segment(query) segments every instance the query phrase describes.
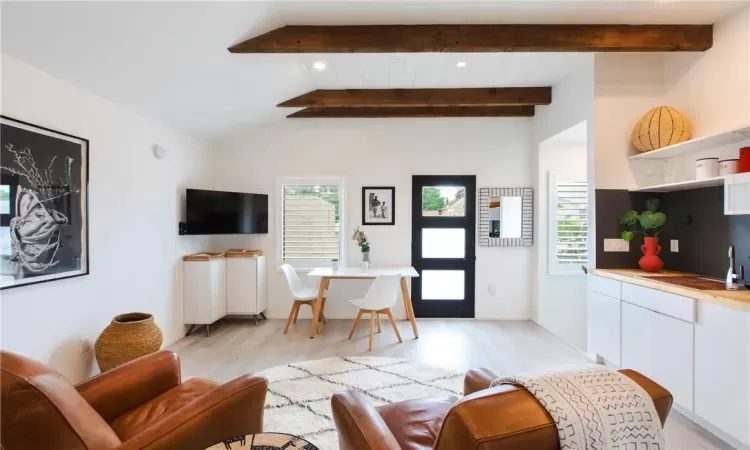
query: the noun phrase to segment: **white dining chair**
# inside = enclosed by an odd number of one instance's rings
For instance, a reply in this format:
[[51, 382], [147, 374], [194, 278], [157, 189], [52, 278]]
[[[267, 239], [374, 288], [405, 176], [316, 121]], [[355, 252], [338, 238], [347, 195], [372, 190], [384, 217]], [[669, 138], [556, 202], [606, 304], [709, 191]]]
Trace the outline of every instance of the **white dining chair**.
[[387, 315], [397, 337], [399, 344], [403, 342], [393, 316], [390, 308], [397, 302], [400, 285], [401, 275], [381, 275], [376, 278], [363, 299], [350, 300], [351, 303], [360, 308], [352, 327], [348, 339], [351, 339], [357, 328], [362, 315], [366, 312], [370, 312], [370, 320], [369, 351], [372, 351], [375, 322], [377, 321], [378, 333], [381, 333], [380, 314]]
[[[309, 305], [314, 311], [314, 303], [317, 298], [317, 293], [315, 289], [307, 285], [301, 280], [292, 266], [288, 264], [283, 264], [281, 268], [285, 275], [289, 290], [294, 300], [294, 302], [290, 311], [283, 333], [286, 334], [291, 324], [297, 321], [299, 310], [302, 305]], [[320, 314], [320, 321], [327, 324], [324, 313], [326, 298], [323, 296]], [[319, 325], [318, 333], [321, 327]]]

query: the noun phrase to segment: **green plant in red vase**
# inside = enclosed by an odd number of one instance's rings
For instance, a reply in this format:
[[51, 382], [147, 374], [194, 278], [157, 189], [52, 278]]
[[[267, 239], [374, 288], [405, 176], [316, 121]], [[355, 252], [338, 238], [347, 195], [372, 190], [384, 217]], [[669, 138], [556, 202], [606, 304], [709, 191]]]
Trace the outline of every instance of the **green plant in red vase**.
[[655, 198], [646, 201], [646, 210], [639, 214], [636, 210], [630, 210], [623, 214], [620, 219], [620, 224], [627, 228], [621, 234], [622, 239], [629, 242], [633, 239], [636, 233], [644, 235], [644, 244], [640, 247], [644, 255], [639, 261], [639, 265], [644, 271], [653, 272], [658, 272], [663, 268], [664, 263], [658, 256], [662, 249], [659, 243], [658, 237], [667, 219], [666, 215], [658, 210], [660, 206], [660, 200]]

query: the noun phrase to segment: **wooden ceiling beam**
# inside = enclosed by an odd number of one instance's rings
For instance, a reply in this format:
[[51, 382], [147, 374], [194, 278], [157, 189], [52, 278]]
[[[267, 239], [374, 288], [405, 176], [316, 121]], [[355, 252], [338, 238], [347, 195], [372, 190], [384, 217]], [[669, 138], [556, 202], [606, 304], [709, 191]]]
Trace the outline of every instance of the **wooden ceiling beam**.
[[382, 25], [348, 26], [285, 26], [237, 44], [227, 49], [232, 53], [400, 53], [423, 52], [641, 52], [704, 51], [712, 47], [713, 25], [576, 25], [528, 24], [524, 25]]
[[276, 106], [283, 107], [437, 107], [460, 106], [514, 106], [547, 105], [551, 104], [551, 87], [511, 87], [509, 88], [466, 88], [444, 89], [357, 89], [335, 90], [315, 90], [284, 102]]
[[287, 118], [417, 118], [440, 117], [534, 117], [535, 106], [492, 106], [453, 107], [358, 107], [354, 108], [344, 107], [317, 107], [307, 108], [287, 116]]

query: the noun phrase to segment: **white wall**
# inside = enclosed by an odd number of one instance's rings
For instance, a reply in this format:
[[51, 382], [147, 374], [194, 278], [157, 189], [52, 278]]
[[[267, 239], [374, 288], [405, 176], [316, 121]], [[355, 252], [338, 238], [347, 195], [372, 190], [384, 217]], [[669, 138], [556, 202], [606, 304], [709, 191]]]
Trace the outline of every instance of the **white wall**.
[[[90, 275], [2, 291], [2, 348], [49, 363], [75, 383], [85, 378], [94, 370], [93, 352], [81, 353], [81, 338], [88, 337], [92, 342], [116, 314], [134, 311], [152, 312], [164, 334], [165, 346], [183, 336], [181, 258], [183, 254], [201, 250], [207, 243], [204, 239], [178, 237], [177, 224], [181, 219], [181, 196], [186, 186], [204, 185], [210, 173], [211, 156], [205, 144], [167, 129], [8, 56], [3, 56], [2, 81], [2, 113], [8, 116], [89, 139], [89, 225]], [[150, 151], [153, 143], [161, 144], [168, 152], [167, 159], [155, 160]]]
[[[587, 176], [587, 148], [585, 140], [576, 142], [565, 139], [565, 131], [558, 137], [553, 137], [541, 143], [539, 147], [539, 157], [538, 176], [540, 181], [537, 199], [539, 203], [538, 226], [539, 232], [537, 269], [538, 273], [538, 323], [572, 345], [585, 351], [587, 346], [587, 322], [586, 277], [582, 271], [578, 271], [573, 274], [553, 275], [549, 273], [549, 256], [550, 248], [553, 244], [550, 239], [549, 174], [552, 170], [572, 179], [585, 181]], [[579, 127], [583, 128], [585, 137], [586, 124], [582, 123]]]
[[704, 136], [750, 125], [750, 5], [741, 12], [732, 14], [714, 26], [714, 46], [705, 52], [695, 53], [685, 53], [677, 52], [665, 54], [664, 60], [665, 94], [665, 102], [681, 111], [689, 118], [693, 125], [694, 136]]
[[[361, 186], [396, 186], [396, 225], [364, 227], [372, 243], [371, 257], [373, 265], [409, 265], [411, 256], [411, 176], [419, 174], [476, 174], [478, 187], [518, 187], [531, 185], [532, 170], [529, 147], [530, 119], [415, 119], [290, 120], [255, 132], [226, 144], [215, 152], [216, 188], [221, 189], [270, 194], [269, 206], [274, 213], [278, 203], [275, 186], [277, 176], [340, 175], [346, 177], [346, 221], [343, 232], [348, 233], [361, 222]], [[476, 248], [476, 317], [484, 319], [528, 319], [530, 312], [531, 284], [531, 248]], [[333, 281], [327, 299], [327, 317], [352, 318], [357, 310], [346, 301], [366, 292], [365, 282]], [[276, 268], [276, 214], [270, 214], [269, 234], [264, 236], [222, 236], [214, 241], [217, 248], [236, 246], [262, 248], [270, 258], [269, 264]], [[287, 317], [291, 303], [282, 275], [275, 271], [269, 271], [269, 317]], [[348, 264], [357, 265], [360, 259], [356, 245], [350, 242], [348, 249]], [[402, 308], [396, 308], [398, 315], [403, 318]]]
[[629, 189], [637, 186], [637, 173], [632, 170], [628, 157], [638, 152], [631, 145], [631, 133], [636, 122], [650, 109], [664, 104], [664, 55], [657, 53], [600, 53], [595, 56], [595, 113], [594, 134], [595, 156], [595, 189]]
[[[536, 159], [534, 175], [537, 198], [535, 205], [535, 216], [537, 225], [535, 229], [534, 276], [534, 306], [533, 317], [535, 321], [575, 347], [585, 350], [587, 341], [586, 334], [587, 309], [586, 304], [586, 281], [584, 275], [549, 275], [548, 266], [549, 239], [548, 172], [552, 170], [561, 171], [584, 180], [589, 179], [594, 165], [588, 161], [594, 158], [594, 54], [589, 61], [553, 87], [553, 103], [547, 107], [537, 107], [537, 113], [534, 119], [533, 150]], [[594, 265], [594, 242], [593, 227], [590, 227], [589, 246], [589, 267]], [[589, 188], [589, 215], [594, 218], [593, 183]]]
[[[693, 137], [700, 137], [746, 126], [750, 121], [750, 5], [743, 10], [730, 15], [714, 25], [714, 46], [705, 52], [689, 53], [678, 52], [659, 54], [621, 53], [602, 53], [595, 56], [596, 116], [595, 129], [595, 189], [626, 189], [663, 182], [662, 166], [647, 162], [630, 162], [627, 157], [639, 153], [632, 146], [630, 136], [634, 125], [649, 109], [661, 105], [671, 105], [681, 111], [693, 125]], [[715, 156], [730, 156], [721, 152]], [[736, 155], [736, 149], [730, 153]]]

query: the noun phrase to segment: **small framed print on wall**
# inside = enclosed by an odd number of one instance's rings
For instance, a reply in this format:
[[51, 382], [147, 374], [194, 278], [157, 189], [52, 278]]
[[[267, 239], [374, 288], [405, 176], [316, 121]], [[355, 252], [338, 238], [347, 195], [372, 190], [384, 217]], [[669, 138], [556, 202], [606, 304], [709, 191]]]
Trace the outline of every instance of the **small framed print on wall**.
[[395, 225], [395, 187], [362, 187], [362, 225]]

